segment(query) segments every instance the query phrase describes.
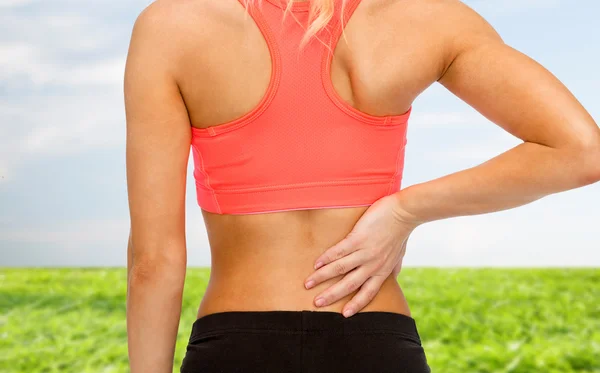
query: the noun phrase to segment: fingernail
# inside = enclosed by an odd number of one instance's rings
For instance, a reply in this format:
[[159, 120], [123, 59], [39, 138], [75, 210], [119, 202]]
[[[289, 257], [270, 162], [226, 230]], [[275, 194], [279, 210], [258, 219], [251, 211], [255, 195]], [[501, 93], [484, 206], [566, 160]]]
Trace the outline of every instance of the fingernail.
[[306, 289], [309, 289], [314, 285], [315, 281], [313, 280], [308, 281], [305, 285]]
[[318, 269], [323, 266], [323, 263], [322, 262], [318, 262], [314, 267], [314, 269]]
[[343, 312], [343, 315], [346, 317], [350, 317], [354, 313], [352, 309], [347, 309], [347, 310]]
[[323, 298], [318, 298], [315, 302], [316, 306], [319, 307], [324, 305], [325, 301]]

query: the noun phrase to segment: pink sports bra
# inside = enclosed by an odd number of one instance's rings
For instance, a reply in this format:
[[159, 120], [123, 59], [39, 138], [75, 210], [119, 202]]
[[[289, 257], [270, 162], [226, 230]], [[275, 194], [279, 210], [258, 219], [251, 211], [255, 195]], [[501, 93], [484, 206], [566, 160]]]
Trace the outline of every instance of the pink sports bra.
[[[206, 211], [221, 214], [251, 214], [295, 210], [363, 206], [371, 205], [375, 201], [400, 189], [404, 163], [407, 125], [412, 107], [403, 115], [373, 116], [357, 110], [337, 95], [330, 80], [331, 52], [317, 40], [312, 40], [299, 55], [297, 48], [305, 30], [290, 16], [281, 23], [287, 0], [266, 0], [261, 7], [249, 6], [248, 10], [267, 42], [272, 62], [271, 79], [263, 98], [253, 110], [239, 118], [223, 124], [201, 129], [192, 127], [192, 149], [198, 205]], [[335, 50], [335, 44], [343, 31], [340, 21], [341, 1], [336, 1], [334, 15], [328, 27], [316, 35], [324, 41], [331, 37], [331, 50]], [[292, 12], [305, 26], [308, 21], [309, 1], [292, 3]], [[349, 19], [360, 0], [348, 0], [344, 10], [344, 22]]]

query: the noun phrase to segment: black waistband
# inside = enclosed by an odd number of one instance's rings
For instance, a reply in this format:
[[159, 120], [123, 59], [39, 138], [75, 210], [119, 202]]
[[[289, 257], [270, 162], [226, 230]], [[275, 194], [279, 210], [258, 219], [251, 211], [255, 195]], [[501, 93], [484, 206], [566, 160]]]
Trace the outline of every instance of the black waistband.
[[201, 317], [194, 322], [192, 328], [191, 339], [210, 333], [226, 331], [255, 331], [264, 330], [281, 331], [289, 333], [298, 332], [322, 332], [344, 334], [360, 332], [377, 332], [398, 333], [414, 338], [420, 343], [415, 320], [410, 316], [397, 313], [378, 311], [360, 312], [347, 319], [339, 312], [303, 310], [299, 311], [274, 310], [270, 311], [230, 311], [208, 314]]

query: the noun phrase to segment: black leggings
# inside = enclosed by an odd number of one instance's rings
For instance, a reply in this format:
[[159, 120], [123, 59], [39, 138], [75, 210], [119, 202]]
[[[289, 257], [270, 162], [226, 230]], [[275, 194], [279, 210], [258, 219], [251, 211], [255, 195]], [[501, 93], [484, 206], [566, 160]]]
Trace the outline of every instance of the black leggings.
[[294, 311], [277, 310], [273, 311], [229, 311], [204, 315], [194, 322], [180, 372], [185, 373], [424, 373], [430, 372], [414, 319], [406, 315], [382, 311], [360, 312], [348, 318], [336, 312], [324, 311]]

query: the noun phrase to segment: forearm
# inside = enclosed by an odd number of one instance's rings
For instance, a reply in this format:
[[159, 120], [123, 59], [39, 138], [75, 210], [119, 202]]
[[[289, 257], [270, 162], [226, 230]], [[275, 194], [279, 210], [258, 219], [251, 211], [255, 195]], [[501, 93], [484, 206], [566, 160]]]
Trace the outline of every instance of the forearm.
[[137, 264], [128, 259], [127, 319], [128, 346], [130, 369], [131, 373], [172, 373], [177, 332], [181, 313], [182, 296], [185, 277], [185, 260], [171, 262], [163, 261], [159, 263], [148, 261]]
[[532, 202], [550, 194], [587, 185], [598, 180], [598, 166], [600, 159], [597, 155], [597, 150], [579, 149], [558, 149], [530, 142], [525, 142], [477, 166], [423, 183], [410, 186], [395, 193], [403, 209], [420, 224], [426, 222], [452, 217], [488, 213], [512, 208]]

